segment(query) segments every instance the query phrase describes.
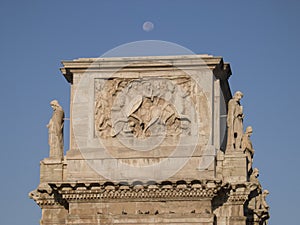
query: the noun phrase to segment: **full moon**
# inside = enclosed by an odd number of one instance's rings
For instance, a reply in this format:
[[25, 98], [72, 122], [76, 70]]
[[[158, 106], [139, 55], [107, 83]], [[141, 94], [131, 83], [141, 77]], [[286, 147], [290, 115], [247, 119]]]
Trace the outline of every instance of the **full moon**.
[[148, 21], [144, 23], [143, 26], [143, 30], [147, 32], [148, 32], [154, 29], [154, 24], [152, 22]]

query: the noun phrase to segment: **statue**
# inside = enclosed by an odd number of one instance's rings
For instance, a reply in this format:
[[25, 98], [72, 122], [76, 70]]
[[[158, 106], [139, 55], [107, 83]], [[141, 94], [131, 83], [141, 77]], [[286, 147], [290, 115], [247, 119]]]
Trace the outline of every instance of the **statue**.
[[270, 219], [269, 212], [269, 207], [267, 203], [266, 198], [269, 193], [269, 191], [267, 190], [263, 190], [262, 192], [262, 188], [260, 183], [258, 179], [259, 174], [259, 170], [256, 168], [254, 168], [251, 175], [250, 176], [250, 182], [252, 183], [250, 188], [253, 194], [249, 202], [249, 209], [253, 210], [254, 216], [254, 220], [260, 222], [256, 224], [267, 225], [268, 221], [269, 217]]
[[258, 179], [259, 174], [259, 170], [256, 168], [254, 168], [251, 175], [250, 176], [250, 182], [260, 185], [260, 183]]
[[250, 172], [250, 171], [252, 168], [253, 161], [253, 157], [255, 150], [253, 148], [252, 143], [250, 139], [251, 134], [252, 136], [253, 130], [251, 126], [248, 126], [246, 129], [246, 131], [243, 136], [242, 139], [242, 149], [246, 155], [247, 159], [247, 164], [248, 162], [247, 168], [249, 174]]
[[59, 104], [57, 100], [54, 100], [50, 102], [50, 104], [53, 110], [53, 113], [51, 118], [47, 126], [48, 130], [48, 142], [50, 147], [50, 151], [49, 158], [53, 158], [62, 159], [63, 157], [63, 136], [64, 116], [64, 112], [62, 108]]
[[234, 95], [232, 99], [228, 102], [228, 106], [227, 125], [227, 149], [230, 150], [236, 149], [237, 150], [241, 148], [241, 141], [243, 133], [243, 120], [244, 116], [243, 112], [243, 108], [240, 104], [240, 101], [243, 96], [243, 92], [237, 91]]
[[263, 192], [259, 194], [256, 198], [256, 209], [255, 207], [254, 212], [259, 219], [260, 220], [260, 224], [267, 225], [269, 217], [269, 207], [266, 201], [266, 198], [269, 193], [269, 191], [268, 190], [264, 190]]
[[269, 193], [269, 192], [268, 190], [264, 190], [261, 195], [261, 197], [260, 208], [265, 211], [268, 211], [269, 209], [269, 207], [266, 201], [266, 198]]

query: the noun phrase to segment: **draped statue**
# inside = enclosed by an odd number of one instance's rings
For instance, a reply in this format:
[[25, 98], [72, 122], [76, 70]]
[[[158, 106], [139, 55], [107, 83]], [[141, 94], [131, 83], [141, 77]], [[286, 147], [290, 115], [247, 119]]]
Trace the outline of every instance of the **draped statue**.
[[255, 150], [254, 151], [252, 143], [250, 139], [251, 134], [252, 136], [253, 130], [251, 126], [248, 126], [242, 138], [242, 149], [244, 152], [246, 156], [247, 160], [247, 169], [249, 174], [251, 169], [252, 169], [253, 159], [254, 154]]
[[228, 105], [227, 126], [227, 150], [237, 150], [241, 149], [241, 143], [243, 132], [243, 120], [244, 116], [243, 112], [243, 108], [240, 104], [240, 100], [241, 100], [243, 96], [243, 92], [237, 91], [231, 100], [229, 100]]
[[50, 147], [50, 151], [49, 158], [63, 159], [63, 137], [64, 117], [64, 112], [62, 108], [59, 104], [57, 100], [54, 100], [50, 102], [51, 108], [52, 106], [53, 112], [52, 117], [47, 125], [48, 131], [48, 142]]

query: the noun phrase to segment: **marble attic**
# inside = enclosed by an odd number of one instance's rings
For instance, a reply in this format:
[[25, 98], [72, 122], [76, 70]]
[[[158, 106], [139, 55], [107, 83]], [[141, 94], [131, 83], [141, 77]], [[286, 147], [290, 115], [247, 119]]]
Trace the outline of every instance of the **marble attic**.
[[[244, 118], [242, 102], [243, 94], [240, 90], [232, 96], [228, 81], [231, 71], [229, 63], [225, 63], [222, 58], [209, 55], [183, 55], [175, 56], [128, 57], [116, 58], [83, 58], [62, 62], [61, 72], [71, 86], [70, 101], [70, 141], [69, 148], [64, 155], [63, 141], [64, 111], [56, 99], [49, 103], [53, 109], [53, 114], [48, 125], [49, 135], [49, 157], [40, 161], [40, 185], [28, 195], [43, 209], [40, 224], [57, 225], [151, 224], [256, 225], [266, 224], [269, 218], [268, 191], [263, 189], [258, 178], [259, 172], [258, 168], [253, 168], [254, 150], [250, 137], [254, 129], [249, 126], [244, 131], [243, 122]], [[256, 154], [263, 150], [258, 149]]]

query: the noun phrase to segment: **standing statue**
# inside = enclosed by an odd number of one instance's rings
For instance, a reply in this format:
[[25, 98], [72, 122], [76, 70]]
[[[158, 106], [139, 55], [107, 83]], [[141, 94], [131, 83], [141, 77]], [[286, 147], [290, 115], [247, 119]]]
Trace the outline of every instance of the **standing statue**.
[[259, 218], [260, 224], [265, 225], [269, 224], [268, 223], [268, 219], [270, 218], [269, 213], [269, 206], [267, 203], [266, 198], [269, 193], [269, 191], [268, 190], [264, 190], [263, 192], [259, 194], [256, 198], [256, 208], [253, 210], [257, 217]]
[[242, 138], [242, 149], [246, 155], [247, 161], [247, 168], [249, 174], [252, 167], [253, 161], [253, 157], [255, 150], [253, 148], [252, 143], [250, 139], [251, 134], [252, 136], [253, 130], [251, 126], [248, 126]]
[[251, 175], [250, 176], [250, 180], [249, 178], [250, 182], [260, 185], [260, 183], [258, 179], [259, 175], [259, 170], [256, 168], [254, 168]]
[[262, 198], [261, 207], [263, 210], [262, 220], [264, 225], [267, 225], [268, 223], [268, 219], [270, 218], [269, 211], [269, 205], [267, 203], [266, 198], [268, 194], [269, 196], [269, 192], [268, 190], [264, 190], [262, 193]]
[[50, 151], [49, 158], [63, 159], [63, 136], [64, 116], [64, 112], [62, 108], [59, 104], [57, 100], [54, 100], [50, 102], [51, 108], [52, 106], [53, 112], [52, 117], [47, 125], [48, 131], [48, 142], [50, 147]]
[[243, 112], [243, 108], [240, 104], [240, 100], [241, 100], [243, 96], [243, 92], [237, 91], [231, 100], [229, 100], [228, 105], [227, 126], [227, 149], [230, 150], [236, 149], [237, 150], [241, 148], [241, 141], [243, 133], [243, 120], [244, 116]]
[[266, 212], [268, 212], [269, 208], [269, 204], [268, 206], [266, 199], [267, 195], [269, 195], [269, 191], [268, 190], [264, 190], [261, 195], [260, 208]]

